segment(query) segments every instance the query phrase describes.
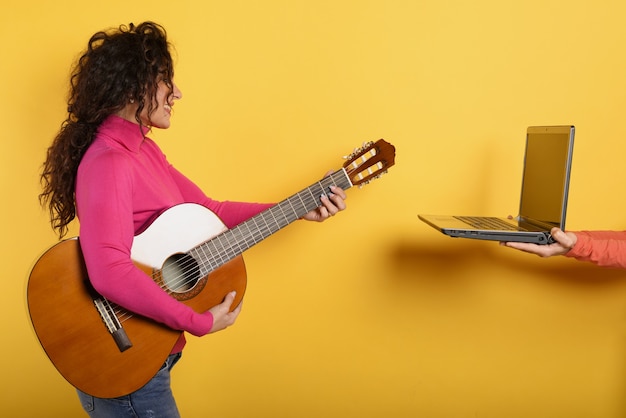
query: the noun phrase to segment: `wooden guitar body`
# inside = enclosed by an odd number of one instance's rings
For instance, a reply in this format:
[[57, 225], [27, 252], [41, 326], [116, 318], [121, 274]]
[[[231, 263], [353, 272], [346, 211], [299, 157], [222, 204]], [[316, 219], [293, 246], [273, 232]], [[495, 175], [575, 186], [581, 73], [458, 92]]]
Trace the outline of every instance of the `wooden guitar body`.
[[[84, 392], [103, 398], [122, 396], [142, 387], [160, 368], [181, 334], [149, 319], [118, 311], [122, 325], [131, 347], [121, 351], [93, 303], [99, 296], [90, 286], [78, 239], [70, 239], [55, 245], [38, 260], [30, 275], [27, 291], [28, 308], [35, 331], [47, 355], [64, 378]], [[198, 244], [202, 231], [211, 237], [225, 228], [211, 211], [199, 205], [183, 204], [172, 208], [165, 212], [142, 234], [136, 237], [133, 250], [135, 264], [150, 276], [154, 275], [171, 254], [179, 254]], [[170, 293], [176, 298], [201, 313], [220, 303], [228, 292], [237, 290], [236, 306], [243, 297], [246, 285], [246, 274], [243, 258], [239, 255], [199, 280], [186, 291]], [[206, 232], [206, 227], [220, 224], [222, 228], [212, 233]], [[157, 282], [163, 278], [156, 274]], [[152, 255], [144, 259], [146, 252]], [[136, 257], [146, 263], [138, 262]]]

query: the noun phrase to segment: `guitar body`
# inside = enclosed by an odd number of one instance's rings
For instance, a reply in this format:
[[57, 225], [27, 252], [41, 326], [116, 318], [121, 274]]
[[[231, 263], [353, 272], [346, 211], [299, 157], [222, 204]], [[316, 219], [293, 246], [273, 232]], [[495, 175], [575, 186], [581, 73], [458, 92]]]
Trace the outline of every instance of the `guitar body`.
[[[27, 290], [27, 301], [32, 324], [39, 340], [49, 358], [64, 378], [75, 387], [94, 396], [108, 398], [121, 396], [139, 389], [152, 378], [160, 368], [182, 333], [140, 316], [130, 316], [120, 323], [132, 346], [122, 351], [112, 337], [94, 303], [99, 296], [90, 285], [78, 239], [69, 239], [50, 248], [36, 263], [30, 275]], [[131, 255], [134, 263], [167, 290], [163, 285], [164, 277], [158, 272], [170, 256], [182, 253], [227, 229], [214, 213], [200, 205], [182, 204], [167, 210], [142, 233], [135, 237]], [[170, 292], [172, 296], [199, 312], [203, 312], [222, 302], [226, 294], [233, 290], [238, 291], [233, 307], [241, 301], [246, 287], [245, 265], [241, 256], [237, 256], [207, 275], [180, 289]]]

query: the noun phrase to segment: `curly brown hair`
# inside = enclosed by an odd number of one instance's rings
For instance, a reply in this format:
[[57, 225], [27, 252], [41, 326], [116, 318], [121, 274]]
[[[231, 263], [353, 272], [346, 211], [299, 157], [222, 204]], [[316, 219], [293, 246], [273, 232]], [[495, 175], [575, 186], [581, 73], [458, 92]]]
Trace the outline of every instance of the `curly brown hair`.
[[39, 197], [40, 203], [48, 208], [52, 227], [62, 239], [67, 232], [69, 223], [76, 217], [75, 198], [74, 192], [78, 166], [89, 145], [93, 142], [98, 127], [107, 117], [120, 111], [132, 100], [139, 105], [134, 117], [142, 130], [141, 114], [145, 107], [149, 116], [155, 109], [157, 85], [163, 79], [172, 91], [173, 64], [166, 32], [163, 27], [153, 22], [145, 22], [138, 25], [122, 25], [115, 29], [97, 32], [90, 38], [87, 48], [74, 65], [71, 75], [67, 117], [48, 150], [40, 178], [43, 190]]

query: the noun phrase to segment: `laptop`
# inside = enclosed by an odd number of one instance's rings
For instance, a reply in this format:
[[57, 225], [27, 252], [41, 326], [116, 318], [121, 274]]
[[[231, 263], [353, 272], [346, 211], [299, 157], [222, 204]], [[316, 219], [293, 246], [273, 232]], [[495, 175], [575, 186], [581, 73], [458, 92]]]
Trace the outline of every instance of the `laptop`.
[[575, 132], [575, 126], [532, 126], [527, 128], [525, 153], [519, 213], [517, 217], [510, 219], [506, 217], [417, 215], [419, 219], [448, 236], [474, 239], [511, 242], [522, 242], [540, 244], [549, 244], [553, 242], [550, 231], [554, 226], [564, 230]]

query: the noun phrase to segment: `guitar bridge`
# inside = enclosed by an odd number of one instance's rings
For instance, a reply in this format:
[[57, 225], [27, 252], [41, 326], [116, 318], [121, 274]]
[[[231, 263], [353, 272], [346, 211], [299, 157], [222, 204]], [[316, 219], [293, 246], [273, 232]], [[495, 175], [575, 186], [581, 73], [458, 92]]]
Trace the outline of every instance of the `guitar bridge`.
[[118, 319], [110, 303], [105, 298], [98, 298], [93, 300], [94, 304], [110, 334], [111, 334], [120, 352], [123, 352], [133, 346], [125, 331]]

